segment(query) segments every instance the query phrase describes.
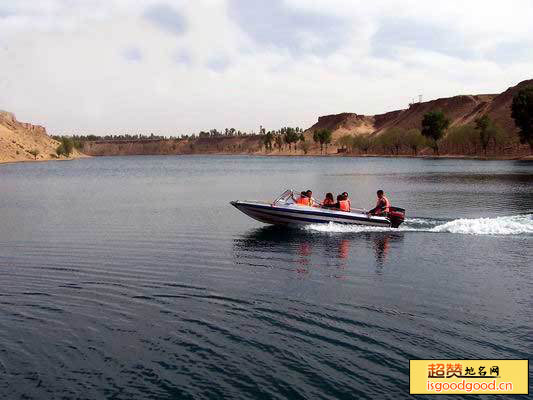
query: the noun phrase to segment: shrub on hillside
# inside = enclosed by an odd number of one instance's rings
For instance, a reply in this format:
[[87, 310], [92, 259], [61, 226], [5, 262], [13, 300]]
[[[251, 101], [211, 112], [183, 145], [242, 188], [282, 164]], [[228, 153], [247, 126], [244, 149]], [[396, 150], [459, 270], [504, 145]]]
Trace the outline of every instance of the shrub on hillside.
[[33, 156], [34, 156], [35, 161], [40, 153], [41, 152], [37, 149], [32, 149], [34, 150], [30, 150], [28, 153], [32, 155]]
[[61, 144], [56, 148], [56, 152], [57, 156], [59, 156], [63, 155], [67, 157], [68, 157], [72, 154], [74, 146], [74, 141], [70, 138], [66, 137], [62, 137], [61, 140]]

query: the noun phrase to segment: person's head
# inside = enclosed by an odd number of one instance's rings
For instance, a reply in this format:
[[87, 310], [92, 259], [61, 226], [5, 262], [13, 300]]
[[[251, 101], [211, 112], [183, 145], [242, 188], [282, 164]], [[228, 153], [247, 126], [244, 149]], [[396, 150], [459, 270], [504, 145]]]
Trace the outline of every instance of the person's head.
[[340, 194], [337, 196], [337, 200], [338, 202], [343, 200], [343, 198], [342, 194]]
[[378, 198], [382, 198], [384, 195], [383, 189], [382, 191], [381, 189], [377, 191], [377, 196]]
[[342, 195], [345, 201], [346, 199], [347, 201], [348, 197], [349, 197], [347, 192], [343, 192]]
[[306, 193], [307, 197], [310, 197], [308, 198], [312, 197], [312, 191], [311, 190], [307, 190]]
[[304, 191], [302, 191], [301, 194], [302, 197], [307, 197], [307, 193]]
[[326, 199], [333, 201], [334, 200], [333, 195], [332, 193], [327, 193], [326, 195]]

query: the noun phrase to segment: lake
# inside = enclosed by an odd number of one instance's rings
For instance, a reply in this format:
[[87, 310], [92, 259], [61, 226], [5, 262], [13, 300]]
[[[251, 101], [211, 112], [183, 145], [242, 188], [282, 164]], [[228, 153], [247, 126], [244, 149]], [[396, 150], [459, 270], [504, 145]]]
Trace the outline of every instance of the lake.
[[[0, 397], [12, 399], [74, 398], [153, 399], [393, 399], [414, 398], [409, 395], [409, 359], [525, 359], [533, 356], [533, 162], [374, 158], [209, 156], [139, 156], [90, 158], [73, 161], [0, 165]], [[393, 204], [407, 209], [407, 221], [398, 229], [320, 225], [297, 229], [269, 227], [247, 217], [229, 204], [229, 200], [273, 199], [287, 188], [311, 189], [321, 200], [325, 192], [349, 192], [353, 206], [374, 207], [376, 189], [383, 188]]]

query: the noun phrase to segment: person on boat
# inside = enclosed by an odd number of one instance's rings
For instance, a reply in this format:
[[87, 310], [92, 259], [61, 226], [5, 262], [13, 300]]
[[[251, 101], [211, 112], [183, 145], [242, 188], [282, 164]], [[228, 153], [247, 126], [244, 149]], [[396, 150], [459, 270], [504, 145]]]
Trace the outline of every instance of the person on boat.
[[351, 210], [351, 202], [349, 198], [349, 196], [347, 192], [343, 192], [342, 194], [348, 202], [348, 204]]
[[342, 194], [339, 201], [338, 202], [340, 211], [350, 212], [351, 210], [351, 208], [349, 200], [346, 192]]
[[298, 199], [296, 199], [296, 204], [299, 205], [306, 206], [310, 206], [310, 197], [308, 197], [307, 192], [303, 191], [302, 191]]
[[309, 206], [315, 207], [318, 203], [319, 204], [312, 196], [312, 191], [307, 189], [306, 194], [309, 200]]
[[327, 193], [325, 198], [322, 204], [323, 207], [330, 208], [334, 206], [335, 205], [335, 201], [332, 193]]
[[384, 194], [383, 190], [378, 190], [377, 193], [377, 200], [376, 207], [369, 211], [368, 214], [371, 215], [386, 215], [389, 213], [390, 209], [390, 203], [386, 196]]

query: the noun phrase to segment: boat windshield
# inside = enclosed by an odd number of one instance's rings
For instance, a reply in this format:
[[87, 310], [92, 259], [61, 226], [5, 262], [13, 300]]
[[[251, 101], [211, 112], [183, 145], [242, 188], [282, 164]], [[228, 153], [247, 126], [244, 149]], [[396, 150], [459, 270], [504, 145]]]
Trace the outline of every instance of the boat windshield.
[[295, 203], [294, 195], [294, 191], [290, 189], [288, 189], [282, 193], [272, 204], [272, 205], [281, 204], [291, 204]]

